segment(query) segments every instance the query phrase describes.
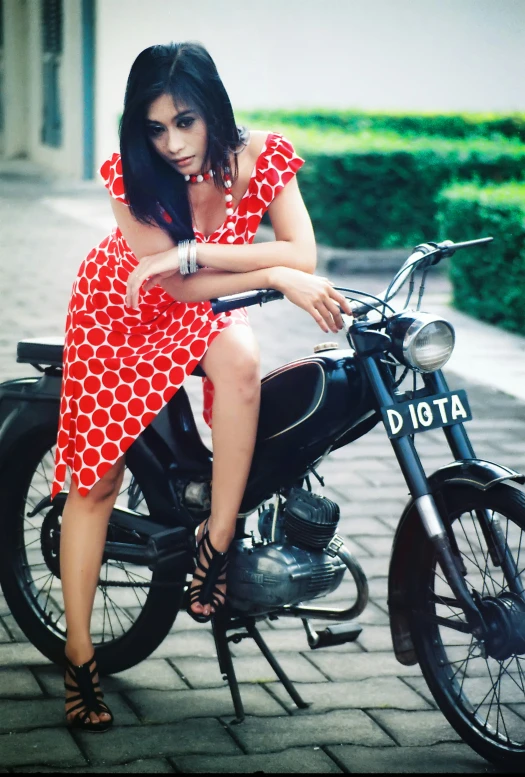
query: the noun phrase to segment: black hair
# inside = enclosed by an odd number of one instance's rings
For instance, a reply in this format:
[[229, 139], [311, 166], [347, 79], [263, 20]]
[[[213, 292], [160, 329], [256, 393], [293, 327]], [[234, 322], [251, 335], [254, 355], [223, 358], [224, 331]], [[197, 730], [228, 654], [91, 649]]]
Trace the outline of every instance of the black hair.
[[[235, 153], [244, 141], [244, 131], [237, 128], [230, 101], [212, 58], [201, 44], [194, 41], [151, 46], [141, 52], [132, 65], [126, 87], [123, 113], [120, 124], [120, 147], [125, 190], [132, 214], [141, 222], [160, 226], [176, 241], [193, 238], [192, 218], [186, 183], [183, 176], [162, 159], [149, 140], [146, 123], [147, 111], [152, 102], [165, 93], [170, 95], [175, 103], [181, 103], [195, 111], [205, 122], [207, 129], [207, 144], [204, 168], [213, 170], [215, 185], [222, 188], [224, 183], [225, 167], [229, 164], [230, 152]], [[233, 179], [237, 174], [237, 161], [234, 155]], [[169, 215], [166, 219], [162, 209]]]

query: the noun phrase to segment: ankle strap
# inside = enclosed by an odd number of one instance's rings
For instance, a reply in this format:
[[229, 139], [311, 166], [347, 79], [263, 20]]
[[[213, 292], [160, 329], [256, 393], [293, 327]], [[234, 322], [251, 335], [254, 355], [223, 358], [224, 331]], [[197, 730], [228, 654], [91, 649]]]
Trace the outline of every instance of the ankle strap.
[[68, 666], [74, 669], [82, 669], [82, 668], [91, 666], [95, 661], [96, 664], [96, 654], [94, 653], [91, 659], [83, 664], [79, 665], [77, 665], [73, 664], [66, 654], [64, 652], [65, 659]]

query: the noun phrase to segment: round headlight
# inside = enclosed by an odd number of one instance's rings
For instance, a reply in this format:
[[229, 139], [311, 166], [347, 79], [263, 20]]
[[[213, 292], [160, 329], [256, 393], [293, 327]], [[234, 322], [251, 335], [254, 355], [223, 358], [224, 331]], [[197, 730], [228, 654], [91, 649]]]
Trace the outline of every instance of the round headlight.
[[450, 357], [454, 348], [455, 338], [454, 330], [451, 324], [444, 319], [431, 314], [418, 312], [414, 313], [405, 312], [395, 316], [390, 320], [387, 331], [392, 339], [392, 351], [399, 360], [420, 372], [433, 372], [443, 367]]

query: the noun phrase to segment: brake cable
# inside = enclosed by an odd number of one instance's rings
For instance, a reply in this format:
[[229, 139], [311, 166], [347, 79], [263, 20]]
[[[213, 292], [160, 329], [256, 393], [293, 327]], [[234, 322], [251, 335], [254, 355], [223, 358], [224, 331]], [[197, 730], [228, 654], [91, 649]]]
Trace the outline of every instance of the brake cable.
[[420, 309], [425, 289], [425, 285], [426, 279], [430, 269], [430, 266], [427, 266], [423, 271], [419, 289], [418, 297], [418, 301], [416, 309], [418, 312]]
[[[359, 294], [370, 298], [380, 303], [383, 308], [387, 307], [394, 314], [396, 313], [395, 309], [384, 300], [372, 294], [367, 293], [360, 290], [334, 286], [334, 290], [351, 294]], [[359, 297], [348, 297], [348, 298], [368, 307], [372, 310], [379, 310], [374, 305], [358, 298]], [[382, 318], [386, 318], [385, 312], [381, 313]]]

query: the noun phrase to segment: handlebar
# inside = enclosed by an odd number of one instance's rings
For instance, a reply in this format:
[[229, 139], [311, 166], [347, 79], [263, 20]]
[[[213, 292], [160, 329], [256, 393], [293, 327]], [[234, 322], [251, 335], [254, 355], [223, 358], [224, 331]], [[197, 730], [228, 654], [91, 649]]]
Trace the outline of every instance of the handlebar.
[[283, 299], [284, 295], [279, 291], [272, 289], [262, 289], [230, 295], [210, 300], [213, 313], [216, 314], [236, 309], [255, 305], [273, 301]]
[[[444, 258], [451, 256], [459, 249], [488, 243], [492, 241], [492, 236], [478, 239], [456, 243], [446, 240], [441, 243], [426, 243], [417, 246], [398, 271], [389, 286], [382, 292], [368, 302], [355, 301], [351, 302], [354, 318], [359, 318], [365, 315], [373, 308], [379, 308], [395, 296], [416, 268], [436, 264]], [[210, 300], [213, 313], [216, 314], [240, 308], [258, 305], [285, 298], [282, 293], [274, 289], [262, 289], [225, 296]], [[363, 291], [363, 296], [368, 296]]]

